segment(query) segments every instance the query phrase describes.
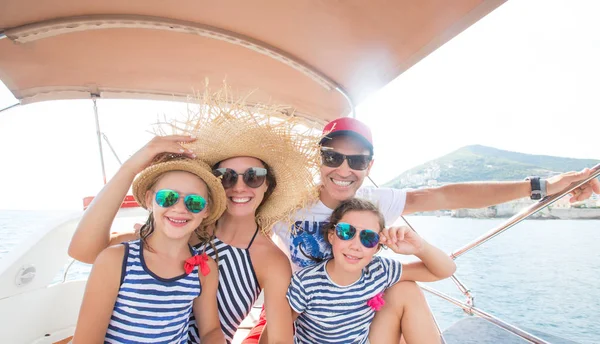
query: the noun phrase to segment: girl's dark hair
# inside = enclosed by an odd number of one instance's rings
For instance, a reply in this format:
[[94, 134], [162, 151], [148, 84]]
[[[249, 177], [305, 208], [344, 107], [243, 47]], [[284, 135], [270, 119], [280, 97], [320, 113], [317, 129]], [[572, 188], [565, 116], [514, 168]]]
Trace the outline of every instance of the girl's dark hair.
[[331, 244], [329, 241], [328, 234], [335, 229], [335, 227], [344, 215], [352, 211], [366, 211], [371, 212], [378, 217], [379, 227], [381, 231], [385, 226], [385, 220], [382, 213], [379, 210], [375, 204], [367, 200], [358, 198], [353, 198], [344, 201], [335, 208], [330, 217], [327, 224], [323, 226], [322, 231], [325, 242]]
[[[153, 233], [155, 224], [154, 217], [151, 211], [146, 222], [140, 229], [139, 233], [142, 244], [150, 250], [152, 249], [147, 242], [148, 237]], [[204, 246], [210, 243], [212, 247], [213, 234], [209, 234], [205, 225], [201, 223], [199, 227], [195, 229], [194, 233], [195, 233], [201, 243], [196, 247]], [[208, 195], [207, 204], [208, 208], [213, 202], [212, 194], [209, 188], [207, 186]], [[149, 186], [148, 190], [151, 190], [161, 178], [164, 174], [169, 172], [165, 172], [156, 178], [154, 182]], [[216, 251], [213, 246], [213, 250]]]
[[[352, 211], [366, 211], [371, 212], [377, 216], [378, 216], [379, 228], [381, 231], [385, 226], [385, 220], [382, 214], [377, 207], [370, 201], [358, 198], [353, 198], [344, 201], [335, 208], [329, 218], [327, 223], [322, 228], [322, 235], [326, 243], [331, 244], [328, 236], [331, 231], [334, 231], [336, 226], [344, 215]], [[331, 257], [315, 257], [305, 252], [302, 247], [302, 243], [299, 244], [299, 249], [302, 254], [311, 260], [317, 262], [321, 262]]]

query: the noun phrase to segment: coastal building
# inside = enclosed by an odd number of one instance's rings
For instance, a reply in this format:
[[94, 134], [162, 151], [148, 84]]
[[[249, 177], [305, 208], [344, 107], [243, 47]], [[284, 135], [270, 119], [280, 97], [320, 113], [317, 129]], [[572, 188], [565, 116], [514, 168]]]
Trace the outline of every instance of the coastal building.
[[595, 207], [600, 208], [600, 195], [594, 193], [594, 195], [593, 193], [590, 199], [593, 201], [595, 201]]

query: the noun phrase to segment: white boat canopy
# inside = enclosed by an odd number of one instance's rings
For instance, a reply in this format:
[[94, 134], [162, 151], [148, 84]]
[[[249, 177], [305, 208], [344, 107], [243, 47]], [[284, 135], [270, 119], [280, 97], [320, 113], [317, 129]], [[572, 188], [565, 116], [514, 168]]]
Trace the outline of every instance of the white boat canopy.
[[0, 0], [0, 72], [0, 78], [22, 104], [55, 99], [106, 98], [178, 99], [203, 88], [207, 77], [213, 85], [226, 80], [233, 90], [243, 92], [255, 90], [250, 100], [290, 105], [296, 109], [296, 114], [322, 122], [350, 113], [353, 105], [392, 80], [440, 46], [502, 4], [506, 0], [348, 0], [340, 1], [310, 0], [298, 1], [266, 0], [249, 1], [235, 0], [101, 0]]

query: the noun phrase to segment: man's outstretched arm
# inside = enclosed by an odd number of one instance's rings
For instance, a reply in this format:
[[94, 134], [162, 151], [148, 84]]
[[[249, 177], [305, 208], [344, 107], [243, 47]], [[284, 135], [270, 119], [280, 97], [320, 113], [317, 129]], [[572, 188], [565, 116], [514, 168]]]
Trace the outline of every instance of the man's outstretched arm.
[[[441, 187], [407, 191], [406, 205], [403, 214], [426, 211], [460, 209], [465, 208], [481, 208], [531, 196], [531, 185], [529, 180], [509, 182], [481, 182], [449, 184]], [[584, 180], [594, 172], [587, 168], [579, 172], [569, 172], [554, 176], [546, 180], [547, 195], [551, 195], [561, 191], [574, 182]], [[600, 194], [600, 183], [599, 179], [593, 179], [571, 193], [571, 202], [584, 200], [590, 197], [593, 193]]]

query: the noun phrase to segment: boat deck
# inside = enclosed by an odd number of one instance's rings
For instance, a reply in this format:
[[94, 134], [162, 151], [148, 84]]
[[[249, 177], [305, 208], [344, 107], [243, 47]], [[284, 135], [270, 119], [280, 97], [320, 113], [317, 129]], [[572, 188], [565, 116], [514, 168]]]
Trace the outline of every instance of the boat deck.
[[[496, 344], [500, 343], [505, 344], [524, 344], [529, 342], [479, 317], [471, 317], [462, 319], [444, 331], [443, 335], [447, 344]], [[521, 329], [530, 333], [552, 344], [577, 344], [579, 343], [539, 331], [520, 327]]]
[[[447, 344], [525, 344], [529, 342], [497, 326], [477, 317], [469, 317], [461, 320], [442, 333]], [[232, 344], [240, 344], [247, 335], [260, 314], [260, 307], [254, 307], [251, 314], [244, 321], [236, 333], [233, 340]], [[532, 334], [553, 344], [579, 344], [579, 343], [536, 330], [521, 328]], [[69, 344], [72, 337], [53, 343], [54, 344]]]
[[[468, 317], [459, 321], [444, 331], [443, 336], [447, 344], [525, 344], [529, 342], [479, 317]], [[240, 344], [254, 324], [258, 319], [261, 308], [255, 306], [248, 318], [243, 321], [234, 338], [232, 344]], [[553, 344], [579, 344], [579, 343], [543, 332], [521, 327], [519, 328]]]

